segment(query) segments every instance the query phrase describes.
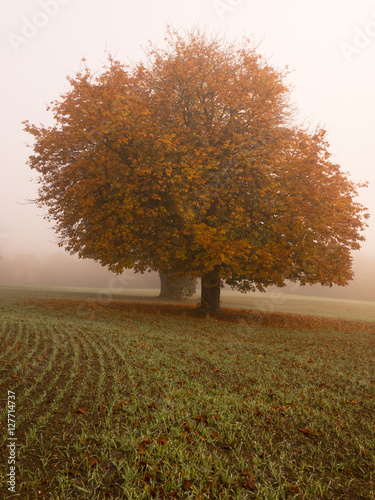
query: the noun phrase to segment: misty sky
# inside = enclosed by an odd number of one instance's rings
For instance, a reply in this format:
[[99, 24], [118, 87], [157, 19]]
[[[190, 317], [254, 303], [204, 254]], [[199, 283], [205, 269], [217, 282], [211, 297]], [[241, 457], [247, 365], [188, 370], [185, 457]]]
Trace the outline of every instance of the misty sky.
[[357, 182], [370, 181], [369, 188], [361, 190], [359, 201], [369, 208], [372, 217], [362, 252], [374, 256], [375, 243], [375, 2], [367, 0], [108, 0], [17, 0], [1, 4], [1, 38], [0, 45], [2, 65], [1, 92], [1, 126], [0, 253], [5, 256], [32, 252], [42, 254], [57, 252], [56, 239], [49, 223], [42, 219], [43, 212], [26, 200], [36, 196], [37, 185], [30, 180], [36, 175], [26, 165], [27, 157], [33, 151], [25, 146], [32, 140], [23, 130], [22, 121], [27, 119], [33, 123], [53, 124], [51, 116], [46, 110], [46, 105], [68, 89], [66, 77], [79, 71], [81, 58], [85, 57], [90, 68], [100, 69], [106, 61], [106, 49], [125, 63], [144, 59], [144, 48], [149, 40], [162, 44], [168, 22], [178, 29], [190, 29], [196, 24], [220, 32], [230, 39], [239, 38], [245, 35], [260, 43], [259, 51], [268, 57], [274, 66], [282, 68], [288, 65], [292, 72], [289, 79], [294, 88], [292, 100], [298, 107], [297, 121], [326, 127], [334, 160]]

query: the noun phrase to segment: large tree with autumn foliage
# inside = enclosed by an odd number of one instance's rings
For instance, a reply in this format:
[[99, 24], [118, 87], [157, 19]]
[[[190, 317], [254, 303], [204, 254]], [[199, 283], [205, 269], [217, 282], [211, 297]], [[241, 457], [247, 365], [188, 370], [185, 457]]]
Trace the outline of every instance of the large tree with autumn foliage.
[[56, 120], [52, 128], [25, 124], [26, 130], [34, 136], [34, 153], [29, 160], [30, 167], [39, 172], [39, 204], [48, 208], [47, 217], [54, 221], [61, 246], [83, 258], [93, 258], [117, 273], [133, 266], [138, 272], [150, 269], [172, 272], [174, 276], [189, 276], [202, 278], [202, 305], [215, 315], [220, 309], [220, 288], [226, 283], [241, 291], [262, 290], [269, 285], [283, 286], [287, 280], [303, 284], [344, 285], [352, 278], [351, 251], [359, 248], [368, 213], [356, 200], [359, 185], [352, 182], [330, 158], [324, 130], [309, 130], [293, 124], [289, 104], [290, 91], [285, 82], [287, 74], [270, 66], [246, 40], [239, 44], [230, 44], [216, 36], [210, 36], [198, 30], [182, 35], [169, 30], [165, 48], [149, 47], [147, 63], [128, 67], [110, 57], [107, 66], [98, 75], [86, 68], [70, 79], [70, 89], [50, 106]]

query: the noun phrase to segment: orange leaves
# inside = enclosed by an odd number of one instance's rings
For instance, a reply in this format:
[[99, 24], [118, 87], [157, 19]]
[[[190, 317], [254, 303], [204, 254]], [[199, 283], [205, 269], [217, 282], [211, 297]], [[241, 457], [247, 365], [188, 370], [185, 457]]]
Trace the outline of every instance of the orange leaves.
[[299, 428], [298, 431], [306, 436], [310, 436], [312, 432], [312, 430], [308, 428]]
[[139, 446], [148, 445], [152, 442], [148, 439], [144, 439], [139, 445]]
[[299, 494], [300, 492], [300, 491], [297, 487], [291, 486], [289, 486], [286, 488], [294, 493]]
[[98, 459], [94, 458], [93, 458], [89, 460], [89, 468], [91, 468], [96, 465], [99, 465], [101, 463]]
[[115, 404], [113, 411], [115, 413], [122, 409], [126, 403], [128, 401], [124, 400], [122, 401], [120, 401]]
[[288, 280], [327, 285], [344, 285], [352, 278], [351, 251], [359, 247], [368, 214], [366, 209], [355, 201], [359, 186], [350, 181], [330, 159], [324, 130], [309, 131], [289, 123], [288, 85], [284, 81], [287, 72], [275, 70], [245, 41], [238, 47], [194, 29], [184, 36], [168, 31], [166, 49], [149, 49], [150, 67], [139, 64], [129, 69], [111, 57], [101, 74], [95, 74], [88, 69], [69, 79], [71, 87], [51, 108], [56, 122], [50, 129], [25, 123], [25, 130], [35, 138], [34, 153], [29, 159], [29, 166], [40, 174], [39, 204], [45, 206], [60, 238], [60, 245], [81, 257], [95, 259], [116, 273], [132, 267], [139, 271], [159, 268], [161, 264], [182, 274], [202, 277], [215, 270], [219, 279], [244, 292], [272, 285], [281, 286]]
[[191, 482], [187, 480], [184, 480], [183, 485], [182, 487], [184, 491], [186, 491], [190, 489], [191, 487]]
[[194, 420], [198, 423], [207, 423], [208, 419], [208, 416], [205, 414], [201, 414], [203, 415], [199, 415], [194, 418]]
[[358, 404], [358, 401], [354, 400], [347, 400], [349, 401], [344, 401], [340, 404], [355, 404], [353, 405]]
[[80, 409], [79, 409], [75, 411], [73, 411], [73, 414], [78, 414], [76, 415], [83, 414], [87, 414], [88, 412], [88, 408], [82, 408]]
[[210, 437], [215, 440], [221, 439], [220, 438], [219, 434], [215, 433], [211, 433], [213, 434], [210, 434]]
[[161, 437], [157, 439], [157, 443], [161, 445], [165, 445], [168, 441], [168, 438], [166, 437]]
[[255, 491], [256, 485], [255, 487], [256, 479], [248, 472], [243, 472], [242, 475], [245, 476], [244, 480], [242, 483], [243, 487], [250, 490], [251, 491]]
[[140, 443], [136, 445], [136, 448], [139, 454], [148, 454], [147, 447], [150, 443], [151, 445], [151, 440], [144, 438]]

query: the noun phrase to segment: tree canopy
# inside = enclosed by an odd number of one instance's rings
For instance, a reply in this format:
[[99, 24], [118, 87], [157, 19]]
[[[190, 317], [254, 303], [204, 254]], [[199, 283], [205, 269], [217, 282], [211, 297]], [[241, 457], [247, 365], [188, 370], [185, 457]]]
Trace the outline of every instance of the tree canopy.
[[359, 248], [368, 215], [366, 208], [356, 201], [361, 184], [356, 184], [332, 161], [323, 129], [310, 130], [293, 123], [285, 71], [276, 70], [267, 63], [246, 39], [239, 45], [196, 30], [183, 35], [169, 30], [165, 48], [148, 47], [148, 64], [126, 66], [110, 57], [103, 71], [97, 74], [85, 68], [69, 80], [70, 89], [50, 106], [56, 120], [52, 128], [25, 123], [25, 129], [34, 136], [34, 153], [29, 159], [29, 166], [40, 173], [38, 203], [48, 208], [48, 218], [54, 221], [61, 246], [83, 258], [93, 258], [118, 274], [127, 268], [173, 271], [174, 276], [202, 277], [202, 303], [214, 314], [219, 311], [220, 287], [225, 283], [240, 291], [261, 290], [270, 285], [283, 286], [288, 279], [302, 284], [345, 285], [352, 278], [351, 251]]

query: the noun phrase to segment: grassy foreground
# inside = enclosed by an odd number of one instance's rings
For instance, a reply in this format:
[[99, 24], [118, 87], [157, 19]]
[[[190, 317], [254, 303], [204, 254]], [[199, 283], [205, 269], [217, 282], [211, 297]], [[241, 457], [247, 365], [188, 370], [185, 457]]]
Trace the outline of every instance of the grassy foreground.
[[[193, 306], [110, 300], [100, 304], [77, 295], [31, 294], [0, 288], [0, 375], [1, 423], [0, 498], [51, 499], [138, 499], [159, 498], [192, 499], [319, 499], [375, 499], [375, 324], [273, 313], [229, 309], [217, 320], [199, 317]], [[7, 490], [8, 458], [8, 390], [15, 394], [16, 448], [15, 495]]]

